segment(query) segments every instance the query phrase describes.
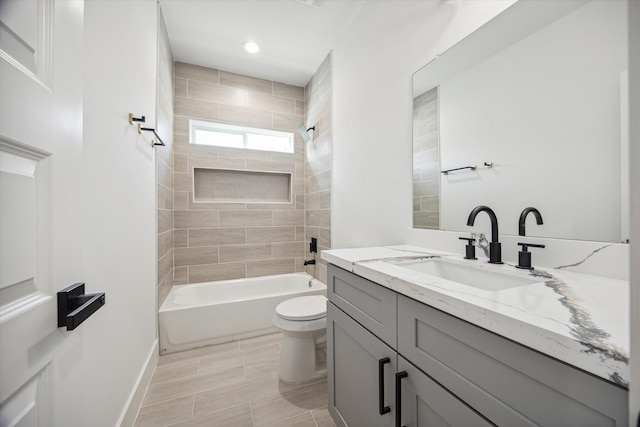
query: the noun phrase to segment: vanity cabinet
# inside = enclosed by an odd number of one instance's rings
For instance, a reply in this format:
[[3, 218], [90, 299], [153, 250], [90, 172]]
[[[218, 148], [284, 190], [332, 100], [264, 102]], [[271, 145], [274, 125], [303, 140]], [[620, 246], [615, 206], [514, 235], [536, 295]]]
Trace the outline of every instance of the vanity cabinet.
[[[627, 426], [627, 391], [621, 387], [414, 300], [330, 264], [328, 272], [328, 364], [329, 410], [338, 426], [490, 426]], [[399, 405], [402, 420], [396, 420]], [[380, 411], [386, 405], [389, 411]]]
[[423, 373], [383, 342], [330, 302], [327, 309], [328, 323], [328, 346], [330, 356], [328, 362], [329, 409], [338, 427], [390, 427], [397, 426], [397, 398], [401, 401], [401, 426], [420, 426], [427, 427], [448, 426], [483, 427], [492, 425], [449, 392]]

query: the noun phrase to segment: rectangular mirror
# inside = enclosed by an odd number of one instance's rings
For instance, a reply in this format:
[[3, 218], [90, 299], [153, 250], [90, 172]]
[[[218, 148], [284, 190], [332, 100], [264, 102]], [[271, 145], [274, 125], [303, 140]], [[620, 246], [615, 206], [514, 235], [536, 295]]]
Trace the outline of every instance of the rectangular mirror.
[[[489, 205], [498, 215], [501, 234], [518, 235], [518, 217], [524, 208], [532, 206], [541, 212], [545, 224], [538, 226], [532, 218], [527, 222], [527, 236], [626, 243], [629, 234], [628, 197], [628, 30], [626, 1], [587, 1], [568, 0], [560, 2], [540, 1], [519, 1], [413, 75], [413, 227], [457, 231], [472, 231], [465, 225], [470, 211], [477, 205]], [[468, 167], [474, 167], [443, 174], [444, 170]]]

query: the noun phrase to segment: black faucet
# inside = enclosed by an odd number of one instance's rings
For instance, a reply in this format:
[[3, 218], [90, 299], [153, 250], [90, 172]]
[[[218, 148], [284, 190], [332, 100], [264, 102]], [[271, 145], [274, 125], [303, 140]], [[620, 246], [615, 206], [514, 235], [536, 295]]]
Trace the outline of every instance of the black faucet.
[[501, 245], [498, 240], [498, 223], [496, 215], [492, 209], [483, 205], [481, 205], [474, 208], [469, 215], [467, 223], [468, 226], [473, 226], [477, 215], [481, 212], [485, 212], [489, 215], [491, 223], [491, 241], [489, 245], [489, 263], [498, 264], [502, 264], [501, 255]]
[[305, 260], [304, 262], [304, 266], [308, 265], [312, 265], [316, 264], [316, 260], [314, 259], [310, 260]]
[[531, 253], [527, 251], [529, 247], [541, 248], [545, 248], [545, 245], [538, 244], [524, 243], [519, 243], [517, 244], [523, 248], [519, 251], [518, 264], [516, 268], [532, 270], [531, 259]]
[[537, 225], [542, 225], [543, 223], [542, 217], [539, 211], [535, 208], [531, 207], [526, 207], [522, 212], [519, 219], [519, 236], [525, 236], [525, 226], [526, 218], [529, 213], [533, 213], [536, 219]]

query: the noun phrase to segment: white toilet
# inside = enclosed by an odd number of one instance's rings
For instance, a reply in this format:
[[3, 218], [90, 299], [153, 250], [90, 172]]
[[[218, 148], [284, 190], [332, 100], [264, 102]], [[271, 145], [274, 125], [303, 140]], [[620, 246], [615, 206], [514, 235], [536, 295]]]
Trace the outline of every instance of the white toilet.
[[279, 304], [276, 308], [273, 319], [274, 324], [282, 331], [283, 335], [281, 346], [279, 370], [279, 376], [282, 381], [288, 383], [302, 383], [321, 378], [326, 375], [326, 361], [318, 360], [315, 350], [326, 351], [326, 310], [327, 298], [322, 295], [313, 295], [293, 298]]

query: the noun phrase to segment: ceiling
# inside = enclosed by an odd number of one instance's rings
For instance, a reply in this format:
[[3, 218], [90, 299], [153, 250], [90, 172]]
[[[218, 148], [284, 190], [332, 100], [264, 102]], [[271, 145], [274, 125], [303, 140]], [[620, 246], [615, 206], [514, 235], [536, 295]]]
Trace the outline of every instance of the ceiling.
[[[367, 0], [159, 0], [168, 32], [175, 60], [298, 86], [305, 86], [326, 56], [337, 44]], [[257, 42], [262, 49], [256, 55], [243, 51], [242, 44], [249, 40]]]

